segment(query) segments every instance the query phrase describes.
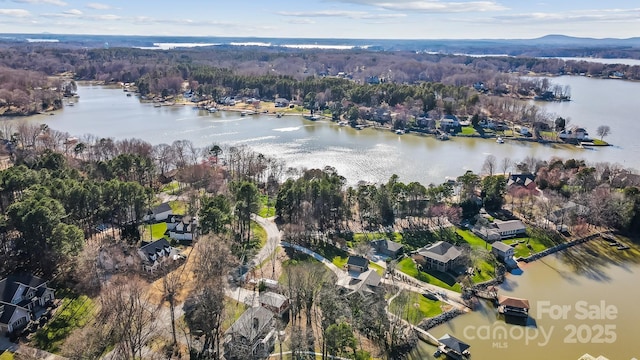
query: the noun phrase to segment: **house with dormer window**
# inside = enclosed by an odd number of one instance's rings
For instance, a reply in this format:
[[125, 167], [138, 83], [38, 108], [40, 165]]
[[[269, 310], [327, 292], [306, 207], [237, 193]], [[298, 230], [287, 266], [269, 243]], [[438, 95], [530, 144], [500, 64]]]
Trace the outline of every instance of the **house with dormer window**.
[[165, 238], [163, 238], [153, 242], [144, 244], [138, 251], [139, 254], [143, 261], [143, 269], [152, 273], [162, 265], [166, 261], [170, 259], [175, 259], [179, 254], [177, 249], [173, 248]]
[[0, 334], [7, 334], [21, 329], [27, 325], [31, 320], [35, 320], [43, 313], [45, 308], [51, 304], [55, 298], [54, 290], [48, 287], [46, 281], [36, 276], [29, 274], [16, 274], [0, 280]]

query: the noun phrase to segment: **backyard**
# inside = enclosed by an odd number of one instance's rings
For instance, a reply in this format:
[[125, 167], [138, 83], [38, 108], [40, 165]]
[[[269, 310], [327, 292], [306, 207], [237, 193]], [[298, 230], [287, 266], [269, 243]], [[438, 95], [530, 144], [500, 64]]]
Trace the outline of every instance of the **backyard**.
[[461, 285], [455, 282], [455, 280], [452, 275], [438, 271], [434, 271], [432, 270], [427, 272], [419, 271], [413, 259], [406, 257], [397, 264], [397, 269], [405, 274], [423, 282], [436, 286], [458, 292], [461, 292]]
[[412, 324], [416, 325], [425, 318], [430, 318], [438, 315], [442, 313], [441, 307], [442, 303], [439, 301], [429, 299], [421, 294], [413, 292], [404, 292], [394, 299], [391, 303], [389, 308], [391, 312], [409, 322]]

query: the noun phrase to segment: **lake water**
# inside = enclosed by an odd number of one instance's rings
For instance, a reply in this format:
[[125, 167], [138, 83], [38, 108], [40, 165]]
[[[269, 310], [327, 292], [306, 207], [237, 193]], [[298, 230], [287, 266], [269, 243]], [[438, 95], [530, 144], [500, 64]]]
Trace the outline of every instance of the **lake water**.
[[[582, 263], [582, 270], [577, 272], [573, 265], [581, 261], [562, 255], [550, 256], [536, 262], [524, 265], [522, 275], [509, 275], [499, 290], [500, 294], [529, 299], [531, 308], [530, 315], [535, 320], [526, 327], [506, 324], [503, 319], [497, 319], [496, 309], [488, 302], [478, 311], [463, 315], [430, 331], [437, 338], [449, 333], [470, 344], [473, 359], [517, 359], [526, 360], [549, 359], [577, 359], [586, 353], [596, 356], [602, 355], [613, 360], [627, 360], [640, 357], [640, 346], [637, 332], [640, 316], [637, 306], [640, 291], [636, 285], [640, 272], [639, 264], [626, 261]], [[434, 347], [422, 344], [414, 353], [414, 359], [433, 359]], [[590, 313], [593, 319], [583, 319], [584, 308], [591, 310], [594, 305], [598, 309], [612, 309]], [[567, 311], [558, 311], [562, 306]], [[615, 314], [606, 312], [615, 310]]]
[[539, 103], [546, 109], [572, 118], [572, 122], [584, 126], [593, 134], [598, 125], [607, 123], [611, 126], [612, 134], [606, 139], [617, 146], [586, 150], [567, 145], [543, 145], [535, 143], [509, 142], [500, 145], [491, 139], [457, 138], [444, 142], [431, 137], [407, 134], [397, 135], [390, 131], [372, 129], [356, 130], [349, 127], [341, 127], [329, 121], [312, 122], [297, 116], [276, 117], [263, 115], [241, 117], [237, 112], [219, 112], [213, 114], [187, 106], [157, 107], [147, 103], [140, 103], [136, 97], [127, 97], [121, 90], [97, 86], [79, 86], [80, 99], [76, 105], [56, 112], [55, 116], [41, 115], [15, 120], [46, 124], [51, 128], [79, 136], [90, 133], [98, 136], [119, 138], [132, 137], [140, 138], [155, 144], [187, 139], [202, 147], [212, 144], [231, 145], [245, 144], [264, 154], [285, 160], [287, 166], [307, 168], [333, 166], [352, 184], [360, 180], [375, 182], [386, 181], [394, 172], [405, 182], [439, 183], [462, 174], [467, 170], [479, 172], [486, 156], [492, 154], [500, 161], [506, 156], [517, 162], [528, 156], [547, 159], [553, 156], [581, 158], [591, 162], [603, 161], [618, 162], [627, 167], [640, 168], [640, 160], [634, 155], [640, 145], [633, 139], [635, 127], [632, 120], [640, 111], [640, 103], [632, 100], [633, 95], [639, 93], [640, 83], [574, 77], [576, 78], [555, 78], [554, 81], [570, 83], [574, 101], [567, 103]]
[[[640, 168], [639, 147], [635, 137], [640, 128], [636, 121], [640, 103], [635, 97], [640, 93], [640, 83], [579, 77], [554, 77], [553, 82], [572, 86], [572, 101], [565, 103], [538, 103], [545, 109], [571, 119], [571, 123], [586, 127], [593, 135], [597, 126], [607, 123], [613, 132], [605, 139], [617, 146], [592, 150], [582, 150], [571, 146], [545, 145], [518, 142], [497, 144], [492, 140], [457, 138], [444, 143], [433, 138], [411, 135], [397, 135], [391, 132], [369, 129], [359, 131], [326, 121], [310, 122], [296, 115], [279, 118], [263, 115], [241, 117], [239, 113], [221, 112], [213, 114], [187, 106], [155, 107], [151, 104], [142, 104], [134, 97], [126, 97], [122, 91], [103, 87], [80, 86], [80, 100], [74, 107], [66, 107], [54, 116], [44, 115], [11, 120], [17, 122], [46, 123], [49, 127], [78, 136], [89, 133], [104, 137], [137, 137], [156, 144], [187, 138], [200, 147], [215, 143], [227, 146], [245, 144], [262, 153], [282, 159], [290, 166], [308, 168], [332, 165], [352, 184], [360, 180], [376, 182], [386, 181], [393, 172], [400, 175], [401, 180], [440, 183], [448, 177], [456, 177], [468, 169], [479, 171], [486, 156], [493, 153], [500, 161], [505, 156], [517, 161], [529, 155], [545, 159], [552, 156], [582, 158], [590, 162], [601, 161], [618, 162], [627, 167]], [[586, 352], [615, 359], [629, 359], [640, 356], [636, 330], [640, 321], [640, 314], [634, 304], [640, 293], [636, 285], [640, 270], [637, 265], [619, 261], [594, 271], [577, 273], [565, 262], [552, 256], [526, 266], [520, 276], [509, 276], [502, 292], [530, 299], [537, 328], [524, 328], [508, 325], [496, 320], [494, 308], [486, 306], [480, 311], [459, 317], [448, 324], [432, 329], [436, 336], [451, 333], [472, 345], [474, 359], [576, 359]], [[550, 304], [575, 307], [578, 300], [590, 305], [610, 304], [617, 309], [618, 318], [587, 321], [577, 319], [575, 312], [569, 313], [567, 319], [555, 320], [537, 310], [545, 300]], [[614, 324], [615, 341], [611, 344], [593, 343], [597, 330]], [[520, 330], [542, 337], [541, 331], [553, 331], [547, 344], [541, 337], [528, 342], [520, 337]], [[431, 358], [434, 348], [425, 345], [413, 354], [416, 359]], [[490, 331], [508, 330], [508, 338], [485, 337], [483, 325]], [[569, 330], [565, 326], [576, 326], [581, 332], [575, 336], [577, 343], [566, 343]], [[590, 269], [591, 261], [584, 268]]]

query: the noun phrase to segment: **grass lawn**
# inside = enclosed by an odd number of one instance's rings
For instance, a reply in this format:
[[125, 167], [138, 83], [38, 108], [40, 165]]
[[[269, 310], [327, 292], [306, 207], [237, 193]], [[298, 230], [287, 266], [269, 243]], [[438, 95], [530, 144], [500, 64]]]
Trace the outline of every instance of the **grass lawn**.
[[461, 133], [459, 134], [466, 135], [472, 135], [477, 133], [475, 129], [473, 127], [469, 126], [465, 126], [461, 127]]
[[383, 267], [375, 263], [371, 262], [369, 264], [370, 269], [372, 269], [378, 273], [378, 274], [382, 276], [384, 274], [385, 270]]
[[222, 330], [225, 331], [241, 316], [248, 307], [248, 306], [243, 303], [237, 301], [233, 299], [227, 298], [225, 296], [224, 303], [224, 320], [222, 326]]
[[163, 238], [165, 233], [167, 229], [167, 224], [164, 222], [159, 222], [161, 223], [141, 225], [141, 238], [145, 241], [149, 239], [149, 231], [151, 231], [151, 236], [152, 240], [157, 240]]
[[264, 195], [260, 195], [260, 205], [261, 203], [260, 209], [258, 213], [259, 216], [266, 218], [275, 216], [275, 198], [270, 198], [266, 195], [262, 194]]
[[64, 341], [74, 329], [83, 327], [91, 317], [94, 306], [92, 300], [83, 294], [82, 296], [76, 297], [65, 297], [56, 312], [53, 318], [42, 328], [37, 331], [34, 337], [33, 345], [38, 348], [49, 352], [56, 353], [60, 351], [60, 347]]
[[259, 244], [258, 248], [260, 249], [266, 245], [267, 239], [267, 233], [265, 229], [260, 226], [257, 222], [251, 221], [251, 231], [253, 238], [258, 240], [258, 244]]
[[421, 294], [413, 292], [403, 294], [408, 297], [405, 309], [400, 308], [401, 306], [399, 297], [403, 295], [396, 298], [391, 302], [390, 309], [396, 315], [401, 316], [412, 324], [417, 325], [422, 319], [436, 316], [442, 313], [441, 302], [436, 300], [432, 300], [427, 298]]
[[170, 201], [169, 204], [170, 208], [171, 206], [172, 212], [173, 214], [184, 215], [186, 214], [187, 206], [185, 202], [180, 200], [176, 200], [174, 201]]
[[[514, 249], [514, 253], [516, 258], [521, 257], [526, 257], [532, 254], [537, 253], [550, 247], [544, 244], [538, 239], [529, 237], [523, 238], [518, 238], [502, 241], [507, 244], [512, 245], [517, 243]], [[531, 248], [527, 247], [528, 244]]]
[[455, 282], [455, 280], [451, 275], [437, 271], [431, 271], [427, 272], [419, 271], [413, 259], [406, 257], [397, 264], [397, 269], [410, 276], [427, 283], [457, 292], [461, 292], [461, 285]]
[[592, 141], [594, 145], [601, 146], [610, 145], [607, 142], [599, 139], [593, 139]]
[[312, 249], [317, 253], [321, 255], [330, 261], [339, 268], [343, 268], [346, 264], [348, 260], [348, 255], [344, 250], [339, 249], [332, 245], [324, 245], [324, 246], [317, 248]]
[[13, 354], [7, 351], [6, 351], [1, 354], [0, 355], [0, 360], [14, 360], [14, 358]]
[[161, 187], [160, 191], [169, 194], [173, 194], [179, 189], [179, 185], [177, 181], [173, 181], [169, 183], [164, 185]]
[[470, 246], [475, 247], [486, 248], [490, 248], [486, 242], [482, 239], [469, 230], [456, 229], [456, 233], [462, 237]]
[[472, 277], [472, 282], [477, 283], [487, 281], [495, 277], [495, 273], [494, 268], [490, 263], [485, 260], [477, 260], [474, 265], [476, 269], [475, 273]]

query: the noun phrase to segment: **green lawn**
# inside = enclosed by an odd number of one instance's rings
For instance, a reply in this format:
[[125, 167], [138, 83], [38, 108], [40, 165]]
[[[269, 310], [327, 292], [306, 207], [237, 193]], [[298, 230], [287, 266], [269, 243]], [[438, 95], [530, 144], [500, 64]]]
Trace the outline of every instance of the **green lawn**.
[[251, 221], [251, 232], [254, 239], [256, 239], [259, 246], [258, 248], [260, 249], [266, 245], [267, 239], [267, 233], [265, 229], [260, 226], [257, 222]]
[[469, 245], [473, 247], [488, 248], [487, 243], [482, 239], [469, 230], [456, 229], [456, 233], [462, 237], [464, 241], [465, 241], [470, 244]]
[[171, 206], [172, 212], [173, 214], [184, 215], [186, 214], [187, 206], [187, 205], [184, 201], [176, 200], [174, 201], [170, 201], [169, 204], [170, 208]]
[[152, 240], [157, 240], [163, 238], [165, 233], [167, 229], [167, 224], [164, 222], [159, 222], [161, 223], [142, 225], [141, 236], [143, 240], [148, 240], [149, 236], [149, 231], [151, 231], [151, 236]]
[[235, 301], [236, 300], [225, 297], [224, 302], [224, 320], [222, 326], [222, 330], [226, 331], [244, 312], [249, 307], [243, 303]]
[[370, 268], [374, 270], [380, 275], [382, 276], [384, 274], [385, 270], [383, 267], [375, 263], [371, 262], [370, 261], [369, 266]]
[[82, 296], [76, 297], [65, 297], [56, 312], [54, 317], [42, 328], [37, 331], [34, 337], [34, 346], [38, 348], [49, 352], [56, 353], [60, 351], [60, 347], [64, 341], [74, 329], [82, 327], [87, 323], [91, 316], [94, 308], [92, 300], [83, 294]]
[[461, 128], [461, 134], [464, 135], [470, 135], [477, 134], [476, 130], [473, 127], [469, 126], [464, 126], [462, 127]]
[[427, 298], [421, 294], [413, 292], [403, 294], [408, 297], [405, 309], [400, 308], [401, 306], [399, 297], [397, 297], [390, 303], [390, 311], [399, 316], [401, 316], [412, 324], [417, 325], [422, 319], [436, 316], [442, 313], [441, 302], [436, 300], [432, 300]]
[[6, 351], [1, 354], [0, 355], [0, 360], [14, 360], [14, 358], [13, 354], [7, 351]]
[[461, 284], [455, 283], [455, 279], [451, 275], [437, 271], [431, 271], [427, 272], [419, 271], [413, 259], [406, 257], [397, 264], [397, 269], [408, 275], [413, 277], [421, 281], [440, 287], [458, 292], [461, 292]]
[[324, 245], [324, 246], [312, 249], [317, 253], [321, 255], [330, 261], [339, 268], [343, 268], [346, 264], [348, 260], [348, 255], [344, 250], [339, 249], [332, 245]]
[[603, 146], [607, 145], [609, 144], [605, 141], [598, 139], [593, 139], [592, 141], [594, 145]]
[[472, 282], [477, 283], [487, 281], [495, 277], [495, 272], [494, 267], [490, 263], [485, 260], [477, 260], [474, 265], [476, 269], [475, 273], [472, 277]]
[[177, 181], [173, 181], [169, 183], [164, 185], [161, 187], [160, 191], [169, 194], [173, 194], [179, 189], [179, 185]]

